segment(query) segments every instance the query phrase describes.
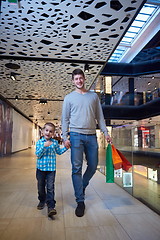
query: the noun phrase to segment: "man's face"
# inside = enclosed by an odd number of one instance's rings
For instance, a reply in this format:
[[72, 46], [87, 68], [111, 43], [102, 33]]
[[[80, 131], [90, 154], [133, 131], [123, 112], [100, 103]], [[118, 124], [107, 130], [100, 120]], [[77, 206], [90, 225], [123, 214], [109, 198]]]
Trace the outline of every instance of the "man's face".
[[74, 76], [73, 82], [74, 84], [77, 89], [81, 89], [84, 88], [85, 77], [84, 79], [83, 75], [79, 74], [78, 74]]
[[43, 130], [43, 135], [46, 140], [48, 140], [54, 136], [54, 128], [50, 126], [46, 125], [46, 126]]

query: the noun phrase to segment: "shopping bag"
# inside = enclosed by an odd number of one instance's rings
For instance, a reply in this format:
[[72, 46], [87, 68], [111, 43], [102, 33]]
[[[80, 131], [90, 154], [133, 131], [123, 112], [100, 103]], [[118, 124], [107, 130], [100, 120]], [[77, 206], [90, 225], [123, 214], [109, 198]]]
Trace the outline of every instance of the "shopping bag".
[[121, 152], [117, 149], [116, 149], [122, 160], [122, 169], [126, 171], [130, 170], [129, 169], [130, 167], [131, 169], [132, 165]]
[[111, 144], [108, 144], [107, 148], [106, 149], [106, 182], [109, 183], [114, 183], [114, 168], [112, 158], [112, 149]]
[[117, 150], [112, 143], [112, 155], [113, 165], [115, 170], [122, 168], [122, 160]]

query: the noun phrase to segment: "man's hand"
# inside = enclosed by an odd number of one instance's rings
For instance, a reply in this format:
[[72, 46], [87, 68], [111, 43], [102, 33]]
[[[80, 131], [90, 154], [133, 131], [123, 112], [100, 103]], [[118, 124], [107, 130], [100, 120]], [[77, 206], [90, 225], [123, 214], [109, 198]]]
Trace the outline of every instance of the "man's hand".
[[111, 139], [110, 135], [106, 135], [108, 136], [105, 136], [105, 138], [107, 142], [108, 143], [112, 144], [112, 137]]
[[65, 140], [67, 141], [63, 141], [65, 147], [68, 149], [70, 148], [71, 144], [69, 140]]

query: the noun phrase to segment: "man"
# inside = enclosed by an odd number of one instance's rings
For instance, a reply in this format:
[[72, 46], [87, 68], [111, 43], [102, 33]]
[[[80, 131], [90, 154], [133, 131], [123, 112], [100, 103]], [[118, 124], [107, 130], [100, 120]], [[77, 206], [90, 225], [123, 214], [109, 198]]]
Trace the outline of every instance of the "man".
[[[75, 212], [76, 216], [81, 217], [84, 215], [85, 207], [84, 199], [85, 193], [85, 189], [89, 183], [90, 180], [96, 171], [98, 163], [98, 146], [96, 134], [96, 127], [97, 123], [104, 134], [107, 142], [111, 142], [111, 138], [108, 133], [105, 123], [101, 106], [98, 96], [96, 93], [86, 90], [84, 85], [85, 81], [85, 77], [84, 72], [80, 69], [75, 69], [72, 74], [72, 79], [75, 86], [75, 90], [66, 96], [64, 100], [62, 114], [62, 131], [63, 139], [65, 147], [69, 148], [71, 145], [71, 152], [72, 174], [72, 178], [75, 194], [77, 205]], [[87, 163], [87, 167], [85, 172], [82, 177], [83, 153], [85, 153]], [[68, 131], [70, 131], [70, 139], [68, 139]]]

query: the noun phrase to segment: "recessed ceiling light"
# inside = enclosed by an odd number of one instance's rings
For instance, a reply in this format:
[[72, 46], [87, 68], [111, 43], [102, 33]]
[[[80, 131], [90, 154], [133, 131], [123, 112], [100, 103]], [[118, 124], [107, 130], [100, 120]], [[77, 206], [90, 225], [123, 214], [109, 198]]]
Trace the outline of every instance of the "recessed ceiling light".
[[10, 77], [14, 82], [16, 80], [15, 76], [16, 74], [12, 72], [11, 71]]
[[85, 73], [89, 72], [89, 65], [86, 63], [84, 67], [84, 71]]
[[45, 99], [40, 99], [39, 104], [47, 104], [47, 100]]
[[15, 98], [16, 102], [18, 99], [18, 95], [16, 95]]

